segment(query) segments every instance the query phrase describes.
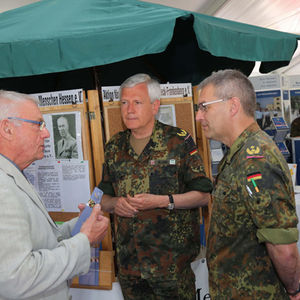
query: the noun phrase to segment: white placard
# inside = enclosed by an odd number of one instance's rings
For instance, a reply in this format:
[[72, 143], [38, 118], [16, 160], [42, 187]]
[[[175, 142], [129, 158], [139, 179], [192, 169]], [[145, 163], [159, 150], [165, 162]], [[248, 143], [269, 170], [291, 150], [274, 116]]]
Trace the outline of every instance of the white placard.
[[[180, 83], [172, 84], [168, 83], [170, 84], [160, 84], [161, 90], [161, 98], [169, 98], [188, 97], [192, 97], [192, 87], [191, 83]], [[119, 90], [120, 86], [106, 86], [101, 88], [102, 96], [102, 100], [104, 103], [115, 102], [120, 100], [119, 97]]]
[[73, 89], [75, 90], [70, 90], [58, 91], [42, 93], [31, 94], [31, 95], [39, 100], [39, 106], [42, 107], [51, 106], [72, 105], [76, 104], [83, 103], [83, 90], [81, 89]]
[[249, 77], [249, 79], [252, 83], [253, 86], [256, 91], [261, 90], [268, 90], [279, 89], [281, 88], [280, 75], [276, 74], [271, 74], [273, 75], [269, 75], [257, 76]]
[[168, 105], [160, 105], [159, 110], [156, 116], [155, 115], [156, 119], [165, 124], [176, 127], [176, 123], [175, 106], [172, 104]]
[[25, 176], [35, 188], [41, 197], [48, 211], [52, 211], [59, 212], [57, 211], [70, 212], [78, 212], [78, 203], [86, 203], [89, 199], [90, 193], [89, 170], [88, 161], [76, 162], [64, 162], [45, 160], [33, 162], [28, 168], [27, 167], [24, 171]]

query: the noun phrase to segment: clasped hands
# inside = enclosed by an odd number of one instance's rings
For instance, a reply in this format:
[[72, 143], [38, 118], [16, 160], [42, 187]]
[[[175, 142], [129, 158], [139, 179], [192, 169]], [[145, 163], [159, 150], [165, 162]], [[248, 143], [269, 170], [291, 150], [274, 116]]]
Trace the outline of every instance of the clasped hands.
[[161, 197], [162, 196], [151, 194], [143, 193], [141, 194], [137, 194], [133, 196], [128, 195], [127, 193], [127, 197], [119, 197], [115, 205], [114, 211], [117, 215], [125, 217], [134, 217], [139, 211], [153, 209], [159, 207], [159, 197]]

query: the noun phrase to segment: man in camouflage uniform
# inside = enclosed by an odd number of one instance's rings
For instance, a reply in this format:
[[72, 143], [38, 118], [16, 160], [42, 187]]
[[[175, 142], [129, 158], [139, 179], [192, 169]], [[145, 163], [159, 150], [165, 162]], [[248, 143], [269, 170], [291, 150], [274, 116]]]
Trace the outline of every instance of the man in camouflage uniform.
[[145, 74], [136, 74], [125, 81], [120, 88], [121, 113], [123, 121], [128, 129], [115, 135], [106, 145], [103, 178], [99, 186], [104, 192], [102, 203], [103, 210], [115, 214], [117, 226], [116, 235], [116, 250], [118, 270], [118, 276], [125, 299], [145, 300], [158, 299], [180, 299], [195, 300], [195, 279], [189, 263], [199, 254], [199, 206], [206, 205], [209, 199], [209, 192], [213, 189], [210, 181], [205, 175], [203, 165], [192, 137], [185, 131], [176, 127], [165, 125], [154, 119], [159, 108], [160, 90], [160, 84]]
[[260, 129], [254, 118], [256, 103], [254, 90], [248, 78], [236, 70], [225, 70], [214, 73], [200, 84], [199, 107], [196, 118], [201, 123], [206, 136], [224, 143], [229, 149], [219, 165], [219, 170], [213, 195], [213, 207], [208, 240], [207, 257], [209, 272], [209, 283], [212, 299], [290, 299], [300, 299], [299, 287], [300, 269], [300, 259], [296, 243], [298, 239], [297, 220], [292, 183], [288, 167], [280, 151], [268, 135]]

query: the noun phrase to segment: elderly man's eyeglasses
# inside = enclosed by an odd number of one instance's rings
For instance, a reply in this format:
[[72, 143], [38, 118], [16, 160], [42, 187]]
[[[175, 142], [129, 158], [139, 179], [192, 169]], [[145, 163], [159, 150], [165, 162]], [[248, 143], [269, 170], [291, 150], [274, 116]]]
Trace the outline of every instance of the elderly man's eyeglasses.
[[197, 110], [199, 110], [203, 112], [206, 112], [207, 110], [207, 106], [212, 104], [225, 101], [227, 99], [219, 99], [215, 100], [207, 102], [198, 103], [197, 108]]
[[42, 130], [46, 127], [45, 121], [38, 121], [26, 119], [15, 117], [8, 117], [7, 119], [17, 120], [20, 121], [24, 122], [31, 123], [39, 125], [39, 129]]

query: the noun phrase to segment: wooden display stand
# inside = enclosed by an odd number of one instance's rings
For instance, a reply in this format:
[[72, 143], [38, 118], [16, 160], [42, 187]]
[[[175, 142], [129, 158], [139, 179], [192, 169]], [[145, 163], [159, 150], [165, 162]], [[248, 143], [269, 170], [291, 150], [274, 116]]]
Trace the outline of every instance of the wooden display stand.
[[[43, 114], [50, 114], [66, 112], [80, 112], [81, 117], [82, 139], [82, 144], [83, 158], [89, 162], [89, 169], [90, 191], [92, 192], [94, 188], [101, 180], [102, 165], [104, 160], [104, 145], [102, 137], [102, 128], [98, 94], [97, 90], [87, 91], [88, 97], [88, 104], [85, 95], [83, 97], [84, 99], [83, 103], [69, 105], [40, 107]], [[109, 230], [102, 242], [102, 249], [99, 255], [99, 284], [96, 286], [79, 284], [79, 277], [74, 277], [72, 281], [72, 287], [78, 288], [95, 289], [112, 289], [112, 282], [115, 281], [114, 262], [114, 252], [112, 246], [111, 230], [109, 224]], [[78, 212], [52, 212], [48, 212], [55, 222], [64, 222], [78, 216]]]
[[[213, 180], [212, 176], [211, 163], [211, 156], [209, 142], [204, 133], [200, 122], [196, 122], [196, 134], [197, 138], [196, 143], [200, 154], [203, 160], [205, 170], [207, 177], [208, 177], [212, 180]], [[212, 209], [212, 199], [210, 196], [210, 200], [207, 206], [200, 209], [200, 214], [204, 216], [204, 221], [207, 226], [205, 226], [205, 233], [206, 239], [207, 239]], [[197, 105], [198, 104], [199, 92], [197, 85], [196, 87], [193, 87], [193, 92], [194, 98], [193, 96], [194, 104]], [[195, 117], [197, 112], [195, 110]], [[201, 220], [202, 222], [202, 217]]]

